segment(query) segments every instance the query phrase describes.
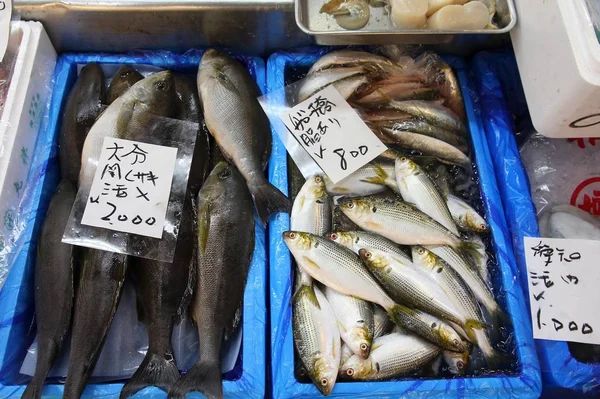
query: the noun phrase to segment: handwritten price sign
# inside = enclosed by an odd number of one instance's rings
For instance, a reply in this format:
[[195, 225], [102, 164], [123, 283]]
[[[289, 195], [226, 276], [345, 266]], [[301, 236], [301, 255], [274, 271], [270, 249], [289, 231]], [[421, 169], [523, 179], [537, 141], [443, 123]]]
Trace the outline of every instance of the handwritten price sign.
[[290, 134], [292, 134], [300, 145], [329, 177], [335, 184], [375, 158], [387, 149], [383, 143], [376, 137], [368, 127], [333, 86], [329, 86], [311, 97], [295, 106], [280, 117]]
[[82, 224], [151, 237], [162, 238], [166, 212], [170, 194], [177, 153], [177, 149], [133, 141], [113, 138], [105, 138], [99, 162], [82, 219]]
[[525, 237], [525, 245], [529, 292], [534, 338], [595, 344], [600, 344], [600, 314], [597, 310], [597, 306], [600, 301], [600, 270], [597, 265], [600, 254], [600, 242], [589, 240], [542, 238]]

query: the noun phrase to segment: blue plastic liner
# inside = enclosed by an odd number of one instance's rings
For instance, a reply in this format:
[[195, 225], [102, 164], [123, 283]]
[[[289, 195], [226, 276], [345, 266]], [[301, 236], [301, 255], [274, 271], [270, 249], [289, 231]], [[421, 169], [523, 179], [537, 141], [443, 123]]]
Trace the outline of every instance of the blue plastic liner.
[[[520, 84], [516, 63], [513, 54], [490, 53], [484, 52], [476, 55], [473, 61], [473, 68], [478, 96], [481, 104], [482, 119], [496, 174], [496, 178], [500, 189], [511, 234], [521, 281], [525, 294], [528, 294], [527, 273], [524, 248], [524, 237], [540, 237], [536, 210], [531, 197], [528, 177], [522, 162], [515, 138], [514, 115], [527, 114], [526, 103], [522, 91], [512, 89]], [[600, 364], [590, 364], [579, 362], [571, 354], [566, 341], [535, 340], [540, 361], [545, 393], [571, 397], [576, 393], [594, 396], [600, 395]]]
[[[501, 272], [498, 278], [502, 294], [506, 303], [500, 304], [509, 313], [514, 329], [515, 350], [519, 368], [513, 373], [508, 374], [500, 373], [470, 378], [434, 379], [409, 379], [386, 382], [341, 382], [336, 384], [331, 397], [366, 397], [389, 398], [423, 397], [446, 398], [506, 398], [510, 397], [537, 398], [541, 390], [541, 380], [539, 366], [533, 343], [530, 320], [521, 289], [515, 274], [515, 263], [507, 227], [487, 145], [479, 117], [474, 111], [474, 105], [470, 95], [471, 87], [464, 60], [453, 57], [446, 60], [456, 69], [465, 99], [465, 104], [475, 153], [486, 217], [492, 232], [495, 252]], [[289, 230], [289, 216], [282, 214], [274, 217], [271, 222], [269, 232], [271, 307], [271, 345], [273, 392], [273, 398], [304, 398], [320, 396], [319, 390], [310, 383], [299, 383], [294, 376], [294, 355], [291, 312], [292, 280], [291, 255], [282, 239], [282, 232]], [[309, 67], [321, 56], [332, 49], [310, 49], [305, 51], [275, 53], [269, 59], [267, 65], [267, 76], [268, 92], [282, 93], [276, 100], [284, 105], [283, 91], [286, 69], [298, 67]], [[286, 194], [288, 190], [286, 150], [276, 134], [274, 134], [274, 152], [269, 172], [270, 180]]]
[[[60, 56], [55, 69], [54, 88], [47, 129], [41, 132], [37, 142], [29, 183], [32, 199], [31, 204], [21, 211], [21, 216], [26, 222], [26, 228], [21, 237], [23, 244], [0, 294], [0, 398], [21, 397], [27, 381], [18, 373], [22, 362], [35, 335], [31, 328], [34, 316], [33, 279], [38, 235], [50, 200], [59, 181], [57, 149], [63, 107], [77, 76], [77, 65], [93, 62], [104, 64], [146, 64], [181, 72], [196, 73], [202, 54], [202, 50], [193, 50], [181, 55], [168, 52], [143, 52], [124, 55], [96, 54], [68, 54]], [[226, 374], [223, 383], [225, 396], [229, 398], [263, 398], [265, 393], [266, 299], [266, 254], [265, 231], [261, 224], [256, 225], [255, 248], [244, 296], [242, 345], [239, 358], [233, 371]], [[88, 384], [82, 397], [118, 397], [124, 383], [108, 383], [104, 384]], [[245, 65], [258, 84], [261, 90], [265, 91], [265, 65], [262, 59], [255, 57], [235, 57]], [[44, 388], [43, 397], [63, 397], [63, 384], [49, 384]], [[152, 386], [141, 391], [135, 396], [149, 398], [166, 397], [166, 393]], [[198, 392], [187, 397], [202, 397]]]

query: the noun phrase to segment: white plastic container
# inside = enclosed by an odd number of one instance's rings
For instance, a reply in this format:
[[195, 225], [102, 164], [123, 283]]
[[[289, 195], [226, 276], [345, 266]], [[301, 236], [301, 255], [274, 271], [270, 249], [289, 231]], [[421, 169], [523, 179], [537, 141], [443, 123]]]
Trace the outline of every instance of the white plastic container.
[[594, 28], [593, 17], [585, 0], [553, 0], [543, 1], [521, 0], [515, 2], [519, 19], [517, 25], [510, 33], [533, 125], [539, 133], [551, 137], [600, 137], [600, 44]]
[[20, 21], [11, 23], [11, 34], [7, 51], [16, 54], [4, 107], [0, 112], [0, 264], [6, 261], [4, 254], [9, 250], [13, 237], [18, 236], [21, 225], [19, 221], [19, 208], [25, 194], [37, 137], [51, 97], [53, 76], [57, 55], [41, 23]]

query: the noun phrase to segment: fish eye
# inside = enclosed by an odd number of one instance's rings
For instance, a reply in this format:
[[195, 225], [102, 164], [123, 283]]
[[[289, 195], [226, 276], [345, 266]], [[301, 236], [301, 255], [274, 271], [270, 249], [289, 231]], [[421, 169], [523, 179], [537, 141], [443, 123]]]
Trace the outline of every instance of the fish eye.
[[488, 227], [486, 225], [482, 223], [482, 224], [479, 225], [480, 229], [484, 230]]
[[400, 160], [402, 162], [406, 162], [407, 160], [407, 158], [405, 157], [401, 157]]
[[226, 169], [221, 172], [220, 171], [219, 175], [218, 175], [220, 179], [225, 179], [231, 175], [231, 173], [230, 169]]
[[338, 236], [336, 233], [332, 233], [331, 235], [330, 233], [330, 239], [333, 240], [337, 240]]
[[157, 90], [164, 91], [168, 90], [168, 86], [167, 82], [163, 81], [160, 81], [156, 83], [155, 86]]
[[424, 250], [423, 248], [419, 248], [417, 252], [418, 252], [419, 255], [423, 255], [424, 254]]
[[464, 367], [464, 363], [462, 361], [458, 361], [456, 364], [456, 366], [460, 369], [462, 369]]
[[372, 255], [370, 252], [366, 252], [365, 255], [366, 258], [369, 259], [373, 256]]
[[322, 178], [320, 176], [316, 176], [314, 180], [315, 180], [316, 183], [320, 183], [322, 182]]
[[320, 382], [322, 386], [326, 386], [328, 383], [328, 382], [327, 378], [322, 378]]
[[459, 344], [459, 340], [458, 339], [454, 339], [453, 342], [456, 346], [457, 345]]
[[354, 208], [354, 204], [353, 202], [349, 202], [345, 204], [346, 207], [350, 209]]
[[361, 343], [360, 347], [361, 351], [366, 351], [368, 349], [368, 345], [365, 343]]
[[351, 377], [354, 375], [354, 370], [351, 368], [350, 368], [346, 370], [346, 374]]
[[129, 76], [130, 74], [131, 76], [131, 71], [125, 71], [121, 73], [120, 76], [121, 78], [125, 78]]
[[292, 232], [290, 233], [289, 234], [289, 238], [294, 239], [296, 238], [296, 233]]

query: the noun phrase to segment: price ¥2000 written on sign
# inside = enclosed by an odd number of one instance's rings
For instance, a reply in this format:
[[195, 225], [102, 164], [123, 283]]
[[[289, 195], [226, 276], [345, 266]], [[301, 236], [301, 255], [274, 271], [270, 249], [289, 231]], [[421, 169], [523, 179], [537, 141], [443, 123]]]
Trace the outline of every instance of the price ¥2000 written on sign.
[[334, 183], [339, 181], [375, 158], [387, 149], [333, 86], [328, 86], [291, 109], [280, 117], [288, 130], [302, 147], [328, 176]]
[[600, 257], [600, 243], [596, 241], [586, 240], [525, 237], [525, 245], [529, 292], [534, 338], [596, 344], [600, 344], [600, 314], [596, 309], [600, 299], [600, 271], [597, 266], [597, 262]]
[[103, 147], [82, 220], [82, 224], [105, 228], [112, 230], [158, 238], [162, 236], [176, 158], [177, 149], [133, 141], [111, 138], [105, 138]]

